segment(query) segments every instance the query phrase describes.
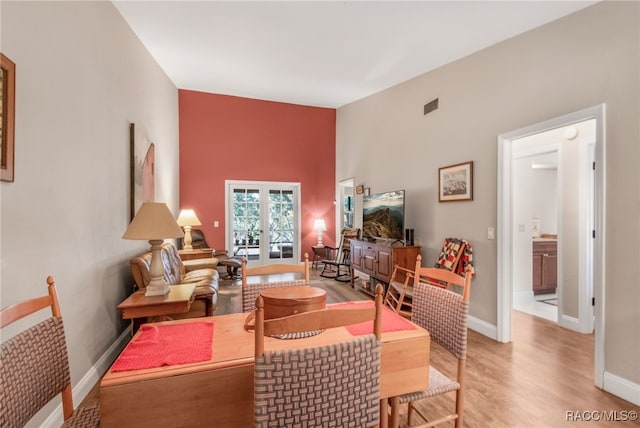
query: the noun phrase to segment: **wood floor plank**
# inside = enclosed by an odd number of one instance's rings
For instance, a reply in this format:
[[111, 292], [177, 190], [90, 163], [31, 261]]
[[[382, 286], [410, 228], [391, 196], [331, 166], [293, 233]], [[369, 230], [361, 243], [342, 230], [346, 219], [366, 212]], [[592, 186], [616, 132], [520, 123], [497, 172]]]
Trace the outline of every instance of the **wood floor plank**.
[[[465, 427], [490, 427], [494, 428], [529, 427], [573, 427], [580, 426], [605, 427], [640, 426], [640, 421], [614, 422], [576, 422], [567, 420], [567, 411], [640, 411], [638, 407], [594, 387], [593, 335], [583, 335], [563, 328], [549, 321], [519, 312], [513, 311], [513, 343], [501, 344], [473, 331], [469, 331], [468, 342], [467, 379], [465, 399]], [[426, 400], [419, 404], [420, 410], [432, 418], [452, 409], [453, 394], [449, 400], [442, 398]], [[448, 375], [454, 375], [455, 362], [443, 349], [432, 344], [431, 357], [432, 364]]]

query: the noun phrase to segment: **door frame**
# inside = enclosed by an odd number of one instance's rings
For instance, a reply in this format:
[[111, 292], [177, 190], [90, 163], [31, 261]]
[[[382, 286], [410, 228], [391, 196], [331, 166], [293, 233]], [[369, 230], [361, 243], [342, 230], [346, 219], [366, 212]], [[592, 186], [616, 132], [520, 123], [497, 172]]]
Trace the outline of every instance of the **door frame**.
[[[604, 266], [605, 250], [604, 245], [606, 233], [605, 226], [605, 179], [606, 175], [605, 152], [605, 104], [601, 104], [502, 134], [498, 136], [498, 174], [497, 223], [498, 231], [497, 254], [497, 340], [504, 343], [512, 341], [512, 327], [511, 323], [513, 276], [511, 259], [513, 234], [512, 203], [512, 151], [511, 142], [519, 138], [595, 118], [596, 124], [594, 190], [594, 201], [593, 223], [595, 234], [593, 241], [593, 296], [595, 300], [594, 312], [594, 384], [601, 389], [603, 384], [605, 361], [604, 347], [605, 339], [604, 335], [605, 295]], [[588, 299], [588, 296], [581, 295], [580, 300]], [[584, 307], [584, 302], [579, 302], [579, 308]]]
[[[274, 188], [291, 187], [293, 188], [295, 204], [294, 208], [295, 212], [294, 236], [293, 249], [293, 258], [286, 259], [286, 263], [291, 263], [296, 264], [300, 262], [301, 234], [301, 184], [297, 182], [252, 181], [250, 180], [225, 180], [225, 249], [233, 248], [233, 238], [231, 217], [230, 210], [230, 191], [231, 187], [257, 187], [261, 188], [266, 187]], [[283, 259], [270, 259], [269, 257], [263, 258], [261, 253], [260, 261], [265, 264], [276, 263], [284, 263]], [[254, 261], [247, 260], [247, 265], [256, 265]]]

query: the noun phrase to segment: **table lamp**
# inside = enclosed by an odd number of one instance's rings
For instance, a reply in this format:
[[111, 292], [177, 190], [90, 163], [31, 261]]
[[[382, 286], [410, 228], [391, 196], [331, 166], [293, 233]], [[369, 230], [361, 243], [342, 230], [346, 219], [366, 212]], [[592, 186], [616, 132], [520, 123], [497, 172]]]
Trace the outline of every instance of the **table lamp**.
[[165, 203], [153, 202], [144, 202], [139, 210], [123, 235], [123, 239], [138, 240], [148, 240], [151, 246], [151, 251], [150, 274], [151, 278], [150, 282], [146, 288], [145, 295], [147, 296], [166, 295], [169, 291], [169, 286], [164, 279], [164, 267], [161, 258], [161, 247], [165, 238], [179, 238], [183, 236], [182, 230], [176, 221], [168, 207]]
[[326, 224], [324, 220], [322, 219], [316, 219], [313, 226], [313, 230], [317, 231], [318, 235], [318, 239], [317, 246], [321, 247], [323, 246], [322, 237], [322, 232], [326, 230]]
[[184, 243], [183, 250], [193, 250], [192, 243], [191, 230], [192, 226], [200, 226], [201, 223], [193, 209], [183, 209], [180, 213], [176, 223], [184, 228]]

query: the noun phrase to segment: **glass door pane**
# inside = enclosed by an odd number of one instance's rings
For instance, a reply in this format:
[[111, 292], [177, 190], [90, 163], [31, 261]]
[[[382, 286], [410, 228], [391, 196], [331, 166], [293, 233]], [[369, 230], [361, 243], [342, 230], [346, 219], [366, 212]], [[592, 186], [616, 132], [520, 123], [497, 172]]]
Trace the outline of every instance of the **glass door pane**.
[[269, 259], [293, 259], [294, 237], [295, 230], [294, 223], [294, 195], [292, 190], [269, 190], [269, 225], [268, 229], [269, 235]]
[[228, 184], [228, 242], [234, 256], [245, 257], [250, 265], [255, 265], [280, 262], [295, 263], [299, 262], [299, 186], [294, 184], [264, 183], [244, 183], [238, 182]]
[[260, 189], [235, 188], [232, 194], [233, 229], [234, 249], [233, 254], [246, 257], [249, 260], [258, 260], [260, 256]]

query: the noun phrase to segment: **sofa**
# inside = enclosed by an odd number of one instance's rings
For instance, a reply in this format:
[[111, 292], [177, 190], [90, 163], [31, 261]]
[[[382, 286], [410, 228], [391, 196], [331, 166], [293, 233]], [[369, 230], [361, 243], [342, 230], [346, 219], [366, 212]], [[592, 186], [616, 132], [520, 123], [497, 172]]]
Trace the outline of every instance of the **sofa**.
[[[195, 299], [188, 313], [171, 315], [171, 318], [186, 318], [202, 316], [212, 316], [217, 302], [217, 298], [219, 275], [216, 269], [218, 259], [208, 258], [182, 261], [176, 248], [173, 244], [165, 242], [162, 246], [161, 254], [163, 266], [165, 271], [164, 278], [169, 285], [190, 284], [196, 284], [195, 293]], [[130, 261], [131, 272], [137, 289], [144, 290], [150, 281], [150, 272], [151, 252], [149, 251], [133, 257]]]

